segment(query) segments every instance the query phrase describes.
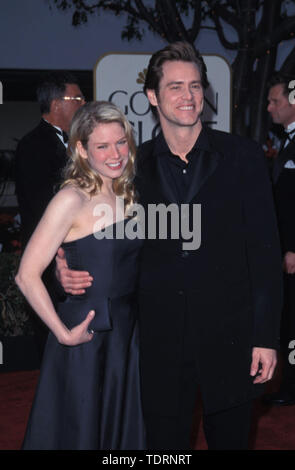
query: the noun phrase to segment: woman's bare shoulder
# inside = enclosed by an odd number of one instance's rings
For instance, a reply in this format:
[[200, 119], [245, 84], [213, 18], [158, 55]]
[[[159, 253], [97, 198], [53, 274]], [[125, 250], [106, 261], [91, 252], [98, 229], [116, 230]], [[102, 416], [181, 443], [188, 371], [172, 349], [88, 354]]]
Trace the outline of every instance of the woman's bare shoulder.
[[74, 208], [78, 209], [83, 207], [89, 200], [89, 196], [83, 191], [79, 188], [73, 185], [67, 185], [60, 189], [54, 198], [56, 204], [63, 204], [70, 208]]

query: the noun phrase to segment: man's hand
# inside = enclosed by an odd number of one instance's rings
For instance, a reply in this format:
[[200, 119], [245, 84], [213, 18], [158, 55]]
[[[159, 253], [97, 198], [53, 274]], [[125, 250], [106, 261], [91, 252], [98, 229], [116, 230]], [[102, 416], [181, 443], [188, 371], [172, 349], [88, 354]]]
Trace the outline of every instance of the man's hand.
[[84, 271], [77, 271], [69, 269], [67, 263], [64, 250], [61, 248], [59, 248], [55, 259], [56, 263], [56, 276], [66, 293], [74, 295], [80, 295], [84, 293], [87, 287], [91, 286], [93, 279], [88, 272]]
[[286, 273], [290, 274], [294, 274], [295, 272], [295, 253], [290, 251], [287, 251], [284, 257], [283, 264], [283, 269]]
[[264, 348], [254, 347], [252, 351], [252, 360], [250, 374], [252, 377], [256, 376], [253, 382], [255, 384], [268, 382], [272, 378], [277, 362], [277, 355], [276, 350], [272, 349]]

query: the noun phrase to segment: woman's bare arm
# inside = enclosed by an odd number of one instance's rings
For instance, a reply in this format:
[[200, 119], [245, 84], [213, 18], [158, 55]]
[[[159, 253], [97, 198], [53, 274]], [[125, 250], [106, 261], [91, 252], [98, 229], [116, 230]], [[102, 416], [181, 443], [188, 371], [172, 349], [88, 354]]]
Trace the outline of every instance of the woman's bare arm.
[[88, 333], [88, 326], [94, 316], [94, 312], [85, 313], [85, 320], [80, 324], [71, 330], [64, 325], [55, 311], [54, 307], [41, 277], [44, 271], [54, 257], [57, 250], [65, 239], [72, 227], [79, 211], [82, 207], [83, 202], [81, 196], [75, 189], [69, 188], [65, 188], [58, 193], [51, 201], [29, 242], [23, 255], [17, 275], [15, 279], [17, 284], [28, 301], [34, 310], [62, 344], [71, 345], [79, 344], [91, 340], [92, 335]]

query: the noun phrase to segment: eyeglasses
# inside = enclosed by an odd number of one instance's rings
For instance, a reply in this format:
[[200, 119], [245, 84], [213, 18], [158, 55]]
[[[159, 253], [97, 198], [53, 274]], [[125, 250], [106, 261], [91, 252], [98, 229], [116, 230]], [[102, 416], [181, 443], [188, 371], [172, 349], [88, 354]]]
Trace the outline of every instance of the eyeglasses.
[[80, 102], [85, 101], [85, 97], [83, 96], [71, 97], [73, 96], [65, 96], [61, 98], [62, 100], [69, 101], [76, 101]]

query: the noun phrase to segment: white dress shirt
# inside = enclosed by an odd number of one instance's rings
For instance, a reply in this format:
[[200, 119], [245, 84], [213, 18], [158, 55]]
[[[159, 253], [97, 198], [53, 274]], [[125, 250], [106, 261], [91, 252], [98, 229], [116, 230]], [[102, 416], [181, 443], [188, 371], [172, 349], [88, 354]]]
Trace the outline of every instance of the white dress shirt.
[[[295, 138], [295, 121], [291, 123], [285, 129], [285, 130], [289, 135], [291, 139]], [[289, 160], [285, 163], [284, 167], [286, 168], [295, 170], [295, 164], [293, 160]], [[285, 143], [284, 149], [290, 142], [291, 141], [287, 139]]]

